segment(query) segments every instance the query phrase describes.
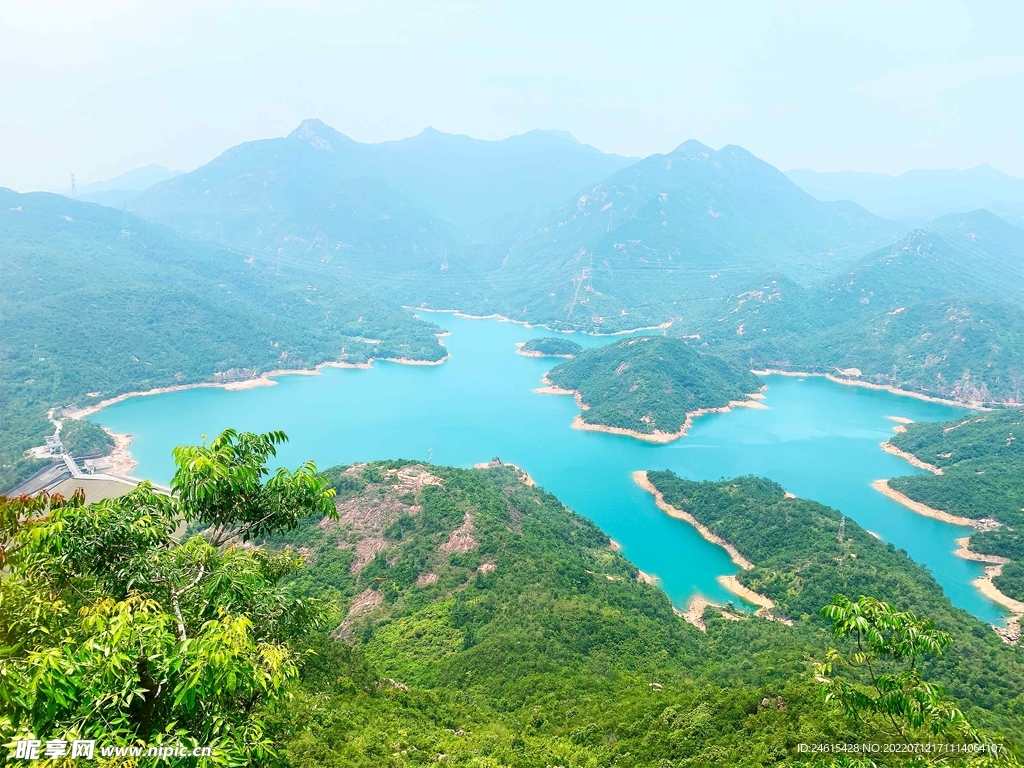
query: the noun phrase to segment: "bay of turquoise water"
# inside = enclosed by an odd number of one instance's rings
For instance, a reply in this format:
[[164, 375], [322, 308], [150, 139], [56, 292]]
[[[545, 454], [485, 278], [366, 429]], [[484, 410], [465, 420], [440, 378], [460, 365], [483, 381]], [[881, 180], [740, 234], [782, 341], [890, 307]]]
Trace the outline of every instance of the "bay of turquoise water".
[[[724, 550], [703, 540], [693, 528], [662, 513], [631, 478], [635, 470], [668, 468], [687, 478], [716, 480], [750, 473], [771, 478], [796, 495], [833, 506], [929, 568], [954, 604], [989, 622], [1001, 621], [1003, 610], [980, 595], [970, 582], [982, 573], [982, 565], [954, 557], [955, 540], [971, 531], [917, 515], [871, 489], [872, 480], [919, 472], [905, 462], [882, 451], [878, 445], [893, 434], [893, 415], [920, 421], [953, 419], [964, 410], [883, 392], [835, 384], [823, 378], [766, 377], [766, 410], [742, 408], [698, 418], [688, 436], [661, 446], [627, 437], [570, 429], [578, 411], [571, 397], [534, 394], [543, 374], [558, 360], [517, 356], [515, 343], [550, 333], [505, 322], [434, 315], [452, 334], [444, 339], [452, 357], [440, 366], [412, 366], [376, 361], [370, 370], [325, 368], [316, 376], [284, 375], [272, 386], [232, 392], [208, 387], [130, 399], [104, 409], [93, 418], [116, 432], [132, 434], [131, 452], [139, 463], [133, 475], [166, 484], [173, 474], [172, 447], [197, 442], [228, 427], [252, 431], [285, 430], [291, 439], [278, 456], [289, 467], [311, 458], [321, 467], [387, 458], [404, 458], [465, 467], [497, 457], [522, 467], [541, 485], [577, 512], [591, 519], [624, 548], [622, 553], [644, 571], [657, 577], [674, 604], [682, 609], [696, 593], [718, 602], [736, 599], [716, 582], [716, 576], [737, 572]], [[571, 338], [588, 347], [608, 343], [610, 339], [575, 335]]]

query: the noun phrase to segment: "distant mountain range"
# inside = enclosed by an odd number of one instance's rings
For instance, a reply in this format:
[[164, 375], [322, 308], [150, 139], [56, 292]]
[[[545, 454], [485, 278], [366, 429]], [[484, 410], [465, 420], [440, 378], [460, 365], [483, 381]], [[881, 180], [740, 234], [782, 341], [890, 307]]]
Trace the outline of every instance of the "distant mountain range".
[[560, 132], [536, 131], [494, 143], [428, 130], [411, 139], [374, 145], [360, 144], [318, 121], [308, 119], [288, 136], [235, 146], [204, 167], [149, 188], [129, 203], [131, 211], [173, 227], [188, 237], [229, 244], [254, 258], [285, 262], [369, 286], [403, 302], [460, 308], [579, 328], [618, 328], [691, 312], [679, 303], [723, 297], [753, 277], [781, 269], [800, 279], [820, 277], [897, 237], [904, 229], [849, 203], [822, 203], [801, 190], [781, 173], [737, 146], [717, 151], [690, 141], [673, 152], [639, 161], [599, 152]]
[[92, 202], [111, 207], [120, 208], [141, 191], [155, 184], [180, 175], [182, 171], [173, 171], [157, 164], [149, 164], [127, 172], [108, 180], [83, 185], [78, 188], [77, 199], [87, 202]]
[[1018, 226], [1024, 225], [1024, 180], [1009, 176], [986, 164], [966, 170], [913, 170], [898, 176], [873, 173], [839, 172], [819, 172], [808, 169], [797, 169], [787, 172], [787, 176], [811, 195], [823, 201], [850, 200], [880, 216], [917, 225], [950, 213], [962, 213], [983, 208], [1003, 217]]
[[633, 161], [602, 153], [560, 132], [535, 131], [494, 143], [428, 130], [407, 140], [361, 145], [317, 120], [307, 120], [286, 137], [251, 142], [232, 148], [202, 168], [151, 188], [130, 203], [131, 209], [148, 218], [171, 225], [188, 236], [225, 241], [253, 249], [259, 255], [282, 253], [301, 260], [346, 265], [349, 269], [385, 273], [393, 277], [412, 268], [439, 270], [447, 255], [463, 258], [473, 246], [509, 240], [524, 224], [580, 189]]

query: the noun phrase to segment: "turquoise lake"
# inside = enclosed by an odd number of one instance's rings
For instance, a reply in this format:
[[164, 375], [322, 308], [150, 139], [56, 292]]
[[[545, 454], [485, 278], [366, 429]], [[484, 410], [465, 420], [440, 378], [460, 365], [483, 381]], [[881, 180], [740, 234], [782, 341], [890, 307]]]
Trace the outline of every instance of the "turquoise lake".
[[[634, 470], [667, 468], [692, 479], [717, 479], [752, 473], [771, 478], [798, 496], [829, 504], [929, 567], [954, 604], [989, 622], [1000, 622], [1005, 612], [977, 592], [970, 582], [982, 574], [982, 565], [954, 557], [955, 539], [972, 531], [917, 515], [871, 489], [872, 480], [919, 472], [900, 459], [883, 452], [878, 445], [893, 434], [892, 415], [919, 421], [952, 419], [964, 410], [879, 391], [839, 385], [822, 378], [765, 377], [767, 410], [742, 408], [698, 418], [688, 436], [665, 445], [648, 444], [629, 437], [574, 430], [569, 426], [578, 412], [572, 397], [535, 394], [542, 376], [557, 360], [517, 356], [515, 343], [550, 333], [504, 322], [431, 315], [452, 334], [444, 339], [452, 357], [440, 366], [412, 366], [376, 361], [370, 370], [326, 368], [317, 376], [284, 375], [272, 386], [234, 392], [202, 387], [154, 396], [132, 398], [102, 410], [93, 419], [115, 431], [134, 435], [130, 450], [139, 463], [134, 475], [167, 484], [173, 472], [171, 449], [231, 427], [249, 431], [285, 430], [291, 439], [278, 456], [289, 467], [311, 458], [321, 467], [385, 458], [406, 458], [465, 467], [497, 457], [522, 467], [541, 485], [579, 513], [590, 518], [623, 547], [623, 554], [642, 570], [657, 577], [674, 604], [682, 609], [697, 592], [719, 603], [735, 598], [715, 581], [717, 576], [737, 572], [723, 549], [705, 542], [691, 526], [666, 516], [632, 480]], [[611, 339], [576, 335], [571, 338], [588, 347], [608, 343]]]

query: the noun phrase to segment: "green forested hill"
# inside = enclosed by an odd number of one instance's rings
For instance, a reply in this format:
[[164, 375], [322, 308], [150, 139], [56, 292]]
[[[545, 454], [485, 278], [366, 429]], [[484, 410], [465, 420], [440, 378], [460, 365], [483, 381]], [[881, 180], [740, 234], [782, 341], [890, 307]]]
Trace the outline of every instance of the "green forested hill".
[[831, 280], [832, 291], [848, 293], [862, 303], [882, 305], [889, 312], [909, 303], [948, 296], [979, 297], [994, 301], [1019, 301], [1024, 298], [1024, 232], [984, 209], [965, 214], [950, 214], [927, 224], [925, 228], [913, 231], [890, 248], [883, 249], [865, 258]]
[[582, 351], [571, 361], [558, 365], [547, 374], [548, 379], [558, 387], [578, 392], [587, 409], [580, 414], [585, 423], [625, 429], [645, 434], [678, 432], [686, 423], [689, 414], [702, 409], [726, 407], [730, 401], [744, 400], [763, 386], [760, 379], [745, 369], [723, 358], [697, 351], [679, 339], [662, 336], [638, 336], [601, 347]]
[[21, 457], [23, 450], [40, 443], [52, 430], [45, 417], [48, 407], [90, 403], [126, 392], [214, 379], [244, 378], [273, 369], [307, 367], [326, 360], [364, 361], [370, 357], [405, 357], [436, 360], [446, 354], [434, 335], [441, 329], [412, 319], [406, 312], [333, 282], [311, 283], [308, 276], [246, 263], [240, 254], [190, 243], [167, 229], [129, 215], [122, 235], [122, 212], [45, 193], [22, 194], [0, 189], [0, 325], [0, 386], [3, 390], [0, 488], [8, 488], [32, 469]]
[[[402, 462], [384, 462], [325, 472], [337, 490], [338, 522], [312, 520], [269, 545], [297, 547], [308, 563], [291, 584], [303, 594], [325, 600], [331, 632], [307, 641], [312, 650], [289, 706], [274, 715], [269, 727], [289, 766], [484, 765], [527, 767], [545, 765], [662, 768], [669, 766], [755, 766], [794, 763], [797, 743], [859, 741], [877, 736], [846, 719], [835, 705], [823, 705], [812, 667], [833, 643], [820, 618], [799, 617], [793, 627], [751, 618], [730, 621], [708, 609], [706, 635], [677, 618], [662, 591], [636, 580], [636, 569], [612, 550], [606, 536], [512, 469], [460, 470]], [[956, 646], [926, 673], [940, 676], [975, 723], [1008, 735], [1020, 734], [1024, 716], [1020, 655], [969, 615], [952, 609], [933, 580], [914, 563], [850, 524], [851, 540], [838, 549], [865, 555], [864, 567], [815, 557], [818, 584], [786, 605], [787, 611], [825, 595], [826, 587], [843, 586], [853, 594], [879, 592], [926, 615], [931, 609], [941, 628], [956, 633]], [[743, 480], [707, 485], [709, 502], [725, 494], [734, 501], [716, 515], [740, 514], [757, 530], [780, 511], [773, 483]], [[789, 532], [832, 551], [820, 522], [838, 513], [798, 501]], [[776, 573], [796, 567], [799, 560], [783, 556], [770, 563]], [[793, 584], [803, 583], [792, 571], [785, 577]]]
[[972, 519], [993, 518], [1003, 524], [1000, 529], [972, 534], [969, 548], [978, 553], [1010, 558], [1013, 562], [1006, 564], [994, 582], [999, 589], [1012, 598], [1024, 601], [1024, 410], [1008, 409], [973, 415], [953, 422], [908, 424], [907, 431], [891, 438], [890, 443], [943, 470], [941, 475], [920, 475], [891, 478], [888, 485], [913, 499], [934, 508]]
[[835, 373], [837, 369], [859, 369], [865, 380], [973, 403], [1024, 401], [1024, 310], [1020, 301], [1024, 288], [1024, 233], [985, 211], [946, 217], [869, 256], [816, 287], [803, 287], [780, 275], [736, 296], [719, 315], [697, 330], [704, 343], [742, 354], [752, 366]]

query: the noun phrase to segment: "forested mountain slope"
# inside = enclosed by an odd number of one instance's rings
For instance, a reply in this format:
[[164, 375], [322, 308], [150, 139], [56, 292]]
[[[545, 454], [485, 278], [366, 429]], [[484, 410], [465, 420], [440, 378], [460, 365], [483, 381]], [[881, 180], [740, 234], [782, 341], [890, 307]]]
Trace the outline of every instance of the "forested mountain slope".
[[824, 276], [894, 238], [903, 227], [881, 219], [850, 203], [821, 203], [804, 192], [777, 170], [741, 148], [731, 145], [717, 151], [689, 140], [669, 154], [649, 157], [582, 191], [517, 242], [492, 278], [507, 296], [508, 313], [516, 317], [590, 327], [637, 327], [653, 319], [700, 315], [774, 268], [799, 279]]
[[243, 255], [186, 241], [168, 229], [129, 215], [123, 223], [121, 211], [45, 193], [22, 194], [0, 189], [0, 308], [3, 331], [0, 341], [0, 387], [3, 391], [0, 489], [8, 487], [32, 467], [20, 455], [53, 431], [45, 416], [48, 407], [92, 403], [126, 392], [215, 379], [225, 381], [275, 369], [307, 367], [326, 360], [364, 361], [370, 357], [407, 357], [437, 361], [446, 354], [435, 337], [439, 327], [413, 320], [407, 313], [331, 280], [312, 284], [307, 276], [244, 261]]
[[[296, 547], [308, 564], [291, 582], [298, 593], [324, 600], [329, 633], [308, 642], [318, 655], [309, 656], [295, 697], [268, 725], [292, 767], [438, 763], [469, 766], [485, 758], [495, 765], [744, 766], [792, 763], [798, 742], [867, 740], [879, 736], [822, 701], [813, 666], [833, 644], [815, 600], [831, 601], [831, 588], [876, 595], [935, 618], [941, 629], [954, 633], [956, 643], [940, 660], [926, 663], [923, 674], [944, 683], [975, 723], [1009, 736], [1021, 732], [1024, 672], [1017, 650], [1003, 644], [989, 628], [948, 604], [936, 582], [908, 558], [848, 523], [849, 539], [835, 542], [839, 513], [811, 502], [783, 499], [783, 491], [767, 481], [748, 479], [700, 484], [701, 511], [751, 532], [737, 543], [765, 566], [757, 575], [775, 574], [773, 593], [795, 619], [794, 627], [752, 618], [739, 611], [705, 611], [705, 635], [678, 618], [662, 591], [636, 580], [636, 568], [613, 551], [606, 536], [512, 468], [461, 470], [403, 462], [382, 462], [326, 471], [337, 492], [338, 521], [313, 519], [267, 544]], [[762, 531], [774, 531], [761, 547], [752, 543]], [[815, 580], [801, 577], [811, 563]]]
[[984, 210], [941, 218], [814, 287], [803, 287], [782, 276], [765, 280], [758, 289], [742, 292], [715, 320], [698, 329], [703, 343], [739, 352], [751, 366], [835, 373], [840, 370], [858, 369], [865, 380], [973, 403], [997, 402], [1020, 403], [1024, 395], [1024, 233]]

